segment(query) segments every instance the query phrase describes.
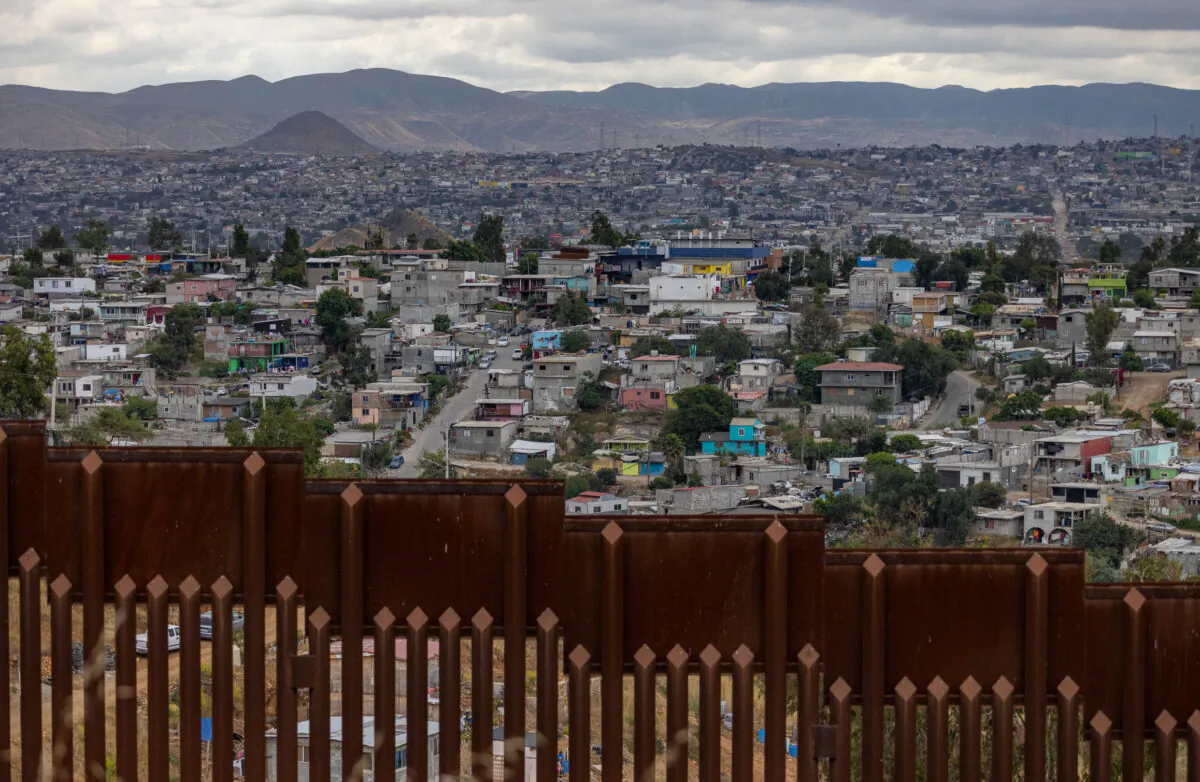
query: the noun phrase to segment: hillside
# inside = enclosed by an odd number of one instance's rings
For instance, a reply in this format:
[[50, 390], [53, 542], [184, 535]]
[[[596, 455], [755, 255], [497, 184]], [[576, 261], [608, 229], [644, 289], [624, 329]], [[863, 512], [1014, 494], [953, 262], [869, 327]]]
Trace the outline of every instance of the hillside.
[[269, 131], [237, 147], [241, 150], [265, 153], [287, 153], [320, 154], [332, 156], [355, 156], [377, 153], [377, 149], [360, 138], [338, 121], [319, 111], [307, 111], [285, 119]]
[[715, 84], [676, 89], [626, 83], [595, 92], [496, 92], [453, 79], [376, 69], [302, 76], [271, 83], [256, 77], [144, 87], [118, 94], [59, 91], [14, 85], [0, 86], [0, 148], [121, 150], [136, 147], [190, 151], [241, 146], [301, 112], [322, 112], [367, 144], [382, 150], [576, 151], [598, 148], [602, 144], [621, 147], [710, 143], [802, 148], [875, 145], [1061, 143], [1069, 123], [1071, 140], [1145, 135], [1153, 115], [1167, 134], [1179, 134], [1200, 118], [1200, 92], [1140, 84], [1104, 84], [983, 91], [954, 87], [923, 89], [888, 83], [822, 83], [770, 84], [752, 88]]
[[405, 241], [410, 234], [416, 234], [419, 247], [428, 239], [435, 239], [445, 245], [452, 237], [420, 214], [408, 209], [399, 208], [378, 224], [352, 226], [329, 236], [324, 237], [311, 247], [312, 251], [331, 250], [351, 246], [364, 247], [369, 233], [374, 234], [382, 227], [387, 247]]

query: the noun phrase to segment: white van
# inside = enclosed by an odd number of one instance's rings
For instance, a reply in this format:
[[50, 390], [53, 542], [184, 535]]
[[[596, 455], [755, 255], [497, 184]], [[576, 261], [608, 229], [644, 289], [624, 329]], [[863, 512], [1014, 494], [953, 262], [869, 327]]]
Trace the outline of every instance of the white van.
[[[180, 628], [174, 625], [168, 625], [167, 630], [167, 652], [179, 651], [181, 645]], [[140, 634], [136, 636], [136, 653], [139, 655], [147, 655], [149, 651], [148, 646], [148, 634]]]

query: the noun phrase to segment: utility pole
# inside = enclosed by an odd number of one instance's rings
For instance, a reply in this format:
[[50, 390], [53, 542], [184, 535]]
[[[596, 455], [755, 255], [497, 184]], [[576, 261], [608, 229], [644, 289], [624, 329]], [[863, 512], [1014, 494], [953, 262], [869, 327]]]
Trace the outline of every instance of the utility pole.
[[444, 458], [445, 480], [450, 480], [450, 466], [449, 445], [450, 425], [448, 422], [444, 428], [444, 441], [445, 443]]

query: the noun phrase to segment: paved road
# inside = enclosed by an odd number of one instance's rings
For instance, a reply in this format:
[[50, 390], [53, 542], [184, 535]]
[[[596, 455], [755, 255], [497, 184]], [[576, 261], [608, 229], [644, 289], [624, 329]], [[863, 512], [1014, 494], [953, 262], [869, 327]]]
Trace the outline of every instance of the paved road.
[[939, 429], [949, 426], [956, 425], [960, 417], [957, 412], [960, 405], [965, 404], [975, 405], [974, 392], [982, 384], [972, 376], [966, 372], [959, 370], [951, 374], [947, 381], [946, 393], [941, 402], [928, 413], [925, 419], [924, 428]]
[[[470, 416], [473, 411], [476, 399], [483, 398], [487, 375], [485, 370], [476, 369], [471, 371], [464, 389], [444, 403], [441, 411], [435, 419], [427, 421], [423, 429], [414, 430], [414, 443], [402, 453], [406, 462], [399, 470], [389, 471], [388, 477], [403, 478], [418, 478], [418, 461], [425, 452], [435, 452], [444, 448], [445, 427]], [[512, 338], [508, 347], [495, 346], [498, 356], [492, 367], [498, 369], [519, 369], [522, 362], [512, 359], [512, 351], [520, 339]]]
[[1078, 255], [1074, 241], [1070, 241], [1069, 226], [1069, 214], [1065, 200], [1061, 193], [1055, 193], [1052, 203], [1054, 214], [1054, 232], [1062, 250], [1062, 260], [1067, 263], [1078, 260]]

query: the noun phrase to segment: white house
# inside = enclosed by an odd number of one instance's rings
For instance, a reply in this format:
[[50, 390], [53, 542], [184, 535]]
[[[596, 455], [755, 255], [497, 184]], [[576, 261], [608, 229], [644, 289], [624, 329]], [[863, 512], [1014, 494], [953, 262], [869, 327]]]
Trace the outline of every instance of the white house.
[[299, 402], [314, 393], [318, 387], [318, 381], [305, 374], [283, 373], [272, 373], [253, 376], [249, 381], [251, 397], [290, 397]]
[[84, 277], [52, 277], [48, 278], [34, 278], [34, 294], [41, 296], [65, 296], [79, 295], [86, 292], [91, 293], [96, 293], [96, 284], [92, 278]]
[[[363, 782], [374, 779], [374, 771], [382, 762], [392, 763], [397, 779], [404, 779], [407, 774], [408, 745], [407, 722], [404, 717], [396, 717], [394, 732], [395, 756], [388, 758], [378, 757], [375, 750], [376, 738], [375, 717], [363, 716], [361, 740], [363, 749]], [[330, 769], [329, 782], [342, 782], [342, 752], [344, 736], [341, 716], [330, 716]], [[306, 720], [297, 724], [298, 754], [298, 773], [296, 778], [301, 782], [308, 782], [311, 759], [311, 723]], [[438, 778], [439, 758], [439, 722], [428, 722], [427, 756], [428, 778], [434, 779]], [[273, 782], [279, 779], [278, 766], [278, 736], [275, 730], [267, 732], [267, 779]]]
[[89, 361], [124, 361], [127, 357], [128, 346], [123, 343], [90, 343], [83, 345], [83, 359]]
[[606, 492], [600, 492], [588, 491], [568, 500], [566, 510], [567, 514], [601, 514], [624, 513], [628, 511], [628, 504], [626, 500]]

